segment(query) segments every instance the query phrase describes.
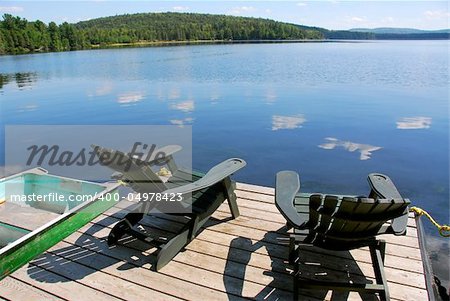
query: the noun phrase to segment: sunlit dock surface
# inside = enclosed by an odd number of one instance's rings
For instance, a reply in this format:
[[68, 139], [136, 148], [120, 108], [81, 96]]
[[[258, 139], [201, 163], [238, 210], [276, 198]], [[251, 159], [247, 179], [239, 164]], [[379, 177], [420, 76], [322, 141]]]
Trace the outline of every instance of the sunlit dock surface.
[[[287, 263], [287, 234], [284, 219], [274, 205], [274, 188], [238, 183], [236, 192], [241, 216], [233, 221], [226, 203], [222, 205], [197, 238], [193, 241], [166, 266], [159, 272], [152, 271], [151, 267], [156, 249], [133, 240], [125, 241], [120, 247], [108, 248], [105, 240], [113, 224], [126, 213], [129, 203], [123, 201], [36, 259], [0, 282], [0, 300], [58, 300], [62, 299], [73, 300], [175, 300], [241, 300], [245, 299], [274, 300], [292, 300], [292, 269]], [[428, 300], [420, 248], [415, 220], [411, 215], [406, 236], [386, 235], [379, 237], [387, 241], [385, 271], [392, 300]], [[305, 269], [305, 277], [335, 281], [373, 282], [374, 276], [368, 247], [348, 252], [331, 252], [319, 249], [304, 252], [305, 260], [314, 264]], [[376, 296], [322, 291], [304, 291], [299, 300], [377, 300]], [[159, 216], [146, 218], [145, 225], [153, 231], [167, 234], [178, 229], [181, 224], [178, 217]]]

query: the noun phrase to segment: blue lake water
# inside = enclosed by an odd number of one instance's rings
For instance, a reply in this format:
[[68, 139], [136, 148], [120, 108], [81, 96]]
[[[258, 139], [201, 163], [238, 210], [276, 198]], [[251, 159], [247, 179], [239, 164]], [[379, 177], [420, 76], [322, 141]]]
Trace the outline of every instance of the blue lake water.
[[[0, 107], [1, 125], [20, 124], [82, 124], [191, 125], [193, 132], [193, 167], [203, 171], [227, 157], [242, 157], [249, 165], [235, 176], [238, 181], [273, 186], [276, 171], [290, 169], [300, 172], [303, 191], [367, 194], [366, 175], [371, 172], [386, 173], [393, 179], [403, 196], [410, 198], [414, 204], [428, 209], [439, 221], [449, 222], [449, 41], [372, 41], [353, 43], [246, 44], [232, 45], [209, 45], [115, 49], [0, 57], [0, 72], [2, 79], [0, 90]], [[431, 227], [427, 226], [430, 233], [430, 249], [438, 260], [444, 247]]]

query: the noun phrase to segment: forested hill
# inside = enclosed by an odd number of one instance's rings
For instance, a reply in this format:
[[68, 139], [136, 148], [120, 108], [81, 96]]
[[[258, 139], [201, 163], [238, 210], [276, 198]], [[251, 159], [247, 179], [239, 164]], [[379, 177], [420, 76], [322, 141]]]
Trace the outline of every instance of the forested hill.
[[305, 39], [323, 39], [324, 35], [320, 31], [303, 29], [295, 25], [266, 19], [217, 15], [185, 13], [142, 13], [140, 14], [130, 14], [94, 19], [73, 24], [65, 23], [58, 25], [52, 22], [47, 25], [40, 21], [30, 22], [24, 19], [6, 14], [0, 22], [0, 54], [75, 50], [116, 44], [154, 42], [163, 41], [225, 40], [282, 40]]
[[78, 29], [84, 30], [92, 41], [114, 43], [141, 41], [200, 40], [255, 40], [300, 39], [320, 39], [324, 36], [318, 31], [301, 29], [294, 25], [267, 19], [191, 13], [142, 13], [140, 14], [131, 14], [95, 19], [74, 24]]

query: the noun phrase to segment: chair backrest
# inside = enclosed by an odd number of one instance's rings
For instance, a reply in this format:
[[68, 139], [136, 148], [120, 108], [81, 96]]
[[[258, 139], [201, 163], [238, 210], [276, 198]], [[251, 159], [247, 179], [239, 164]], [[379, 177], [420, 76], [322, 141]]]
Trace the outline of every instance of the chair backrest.
[[123, 175], [122, 180], [128, 183], [135, 192], [142, 193], [158, 193], [167, 190], [166, 186], [160, 178], [155, 174], [151, 168], [142, 161], [131, 157], [123, 152], [115, 150], [103, 148], [96, 146], [94, 150], [98, 157], [101, 164], [121, 173]]
[[404, 215], [409, 204], [409, 200], [405, 199], [375, 199], [363, 197], [350, 197], [324, 196], [320, 194], [314, 194], [310, 196], [310, 213], [309, 226], [310, 230], [324, 237], [333, 237], [333, 239], [356, 239], [365, 239], [380, 234], [380, 230], [384, 224], [388, 221]]

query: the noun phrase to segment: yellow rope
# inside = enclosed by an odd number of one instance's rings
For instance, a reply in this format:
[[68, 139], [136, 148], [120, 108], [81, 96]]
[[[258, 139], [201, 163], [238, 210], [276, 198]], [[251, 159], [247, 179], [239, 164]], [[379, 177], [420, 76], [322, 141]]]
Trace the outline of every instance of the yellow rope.
[[0, 199], [0, 205], [6, 202], [6, 200], [7, 199], [4, 198]]
[[125, 182], [121, 180], [119, 180], [117, 181], [119, 185], [124, 186], [128, 186], [128, 183]]
[[440, 235], [444, 237], [450, 237], [450, 226], [448, 225], [441, 225], [436, 222], [431, 216], [429, 213], [422, 209], [417, 207], [411, 207], [410, 210], [410, 212], [414, 212], [417, 216], [420, 216], [425, 215], [431, 222], [434, 226], [438, 228], [439, 232]]

